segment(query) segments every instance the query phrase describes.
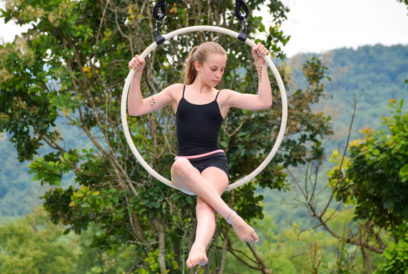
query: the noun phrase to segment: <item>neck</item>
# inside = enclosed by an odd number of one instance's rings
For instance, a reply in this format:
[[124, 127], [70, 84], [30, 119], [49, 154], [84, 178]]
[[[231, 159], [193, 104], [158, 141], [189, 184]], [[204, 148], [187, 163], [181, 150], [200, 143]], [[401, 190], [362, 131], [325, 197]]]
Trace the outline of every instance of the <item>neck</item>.
[[197, 77], [193, 83], [190, 85], [192, 86], [194, 90], [198, 91], [200, 93], [208, 93], [213, 91], [214, 87], [211, 86], [204, 83], [201, 79]]

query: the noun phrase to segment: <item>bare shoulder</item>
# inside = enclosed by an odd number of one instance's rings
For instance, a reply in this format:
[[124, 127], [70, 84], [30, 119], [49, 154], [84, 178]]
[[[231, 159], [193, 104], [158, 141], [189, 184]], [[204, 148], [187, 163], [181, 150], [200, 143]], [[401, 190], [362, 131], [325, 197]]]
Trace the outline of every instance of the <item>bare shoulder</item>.
[[221, 89], [220, 91], [219, 89], [219, 93], [220, 95], [218, 96], [221, 96], [225, 98], [226, 99], [232, 96], [233, 96], [239, 92], [233, 91], [235, 90], [225, 89]]
[[223, 90], [219, 90], [219, 98], [222, 104], [228, 104], [229, 101], [230, 103], [230, 100], [239, 95], [239, 93], [233, 90], [227, 89], [221, 89]]
[[165, 89], [169, 89], [171, 91], [175, 91], [179, 90], [183, 88], [184, 84], [180, 83], [175, 83], [170, 85]]
[[174, 110], [176, 110], [178, 102], [179, 102], [181, 97], [182, 97], [182, 93], [184, 84], [179, 83], [175, 83], [170, 85], [164, 89], [163, 89], [162, 93], [165, 93], [169, 99], [172, 106]]
[[179, 83], [175, 83], [170, 85], [164, 89], [163, 88], [163, 92], [165, 92], [169, 94], [173, 97], [178, 97], [176, 96], [180, 93], [181, 94], [183, 88], [183, 84]]
[[172, 84], [166, 87], [158, 94], [156, 96], [165, 98], [169, 98], [167, 100], [175, 101], [181, 92], [182, 92], [183, 84], [177, 83], [173, 84]]

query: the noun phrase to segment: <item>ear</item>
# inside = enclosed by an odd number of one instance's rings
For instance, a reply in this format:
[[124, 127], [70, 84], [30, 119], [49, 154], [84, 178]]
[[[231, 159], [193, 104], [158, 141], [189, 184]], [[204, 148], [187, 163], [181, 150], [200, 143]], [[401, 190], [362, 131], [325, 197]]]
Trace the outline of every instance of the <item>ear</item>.
[[199, 62], [197, 61], [196, 60], [193, 64], [194, 67], [197, 72], [199, 72], [201, 70], [201, 66]]

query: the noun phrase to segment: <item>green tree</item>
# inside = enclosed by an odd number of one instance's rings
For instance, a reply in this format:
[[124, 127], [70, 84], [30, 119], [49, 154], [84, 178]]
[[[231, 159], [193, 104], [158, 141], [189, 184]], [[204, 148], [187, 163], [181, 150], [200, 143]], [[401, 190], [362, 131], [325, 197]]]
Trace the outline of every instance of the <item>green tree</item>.
[[397, 244], [391, 243], [384, 253], [384, 261], [379, 267], [376, 273], [402, 274], [406, 274], [408, 271], [408, 246], [407, 235], [405, 238], [400, 240]]
[[11, 224], [0, 226], [0, 273], [74, 273], [76, 260], [75, 251], [61, 239], [63, 238], [63, 229], [59, 226], [52, 224], [44, 210], [36, 209], [32, 215], [29, 215]]
[[349, 151], [350, 155], [343, 174], [335, 171], [334, 178], [342, 177], [341, 181], [338, 185], [336, 191], [336, 198], [345, 202], [350, 202], [356, 205], [356, 218], [370, 220], [378, 227], [389, 230], [397, 240], [408, 231], [408, 158], [408, 113], [403, 113], [401, 109], [403, 105], [403, 99], [398, 105], [395, 100], [390, 100], [394, 113], [392, 118], [384, 117], [384, 124], [387, 130], [377, 131], [377, 132], [370, 129], [365, 129], [361, 131], [363, 135], [361, 139], [357, 139], [350, 144]]
[[[383, 122], [386, 128], [380, 131], [374, 131], [368, 128], [361, 131], [362, 137], [346, 144], [347, 151], [342, 154], [336, 150], [331, 154], [331, 162], [336, 164], [329, 173], [329, 186], [331, 190], [331, 195], [329, 201], [322, 212], [318, 210], [313, 200], [308, 200], [308, 206], [324, 228], [332, 235], [345, 243], [360, 246], [363, 260], [363, 273], [371, 273], [374, 266], [371, 257], [370, 251], [380, 254], [384, 252], [385, 262], [382, 269], [393, 269], [397, 266], [405, 263], [406, 257], [403, 251], [404, 244], [396, 246], [389, 242], [390, 235], [396, 243], [404, 239], [407, 232], [407, 210], [408, 190], [406, 186], [407, 176], [407, 158], [408, 130], [407, 126], [408, 114], [402, 111], [403, 100], [398, 104], [396, 100], [390, 100], [393, 114], [392, 118], [383, 117]], [[325, 214], [333, 198], [338, 201], [337, 208], [345, 206], [352, 208], [354, 217], [347, 225], [349, 231], [344, 235], [340, 235], [334, 231], [328, 220], [333, 219], [334, 214]]]
[[[372, 219], [360, 219], [352, 218], [357, 210], [351, 199], [342, 200], [338, 198], [339, 189], [344, 189], [350, 191], [349, 187], [344, 185], [347, 180], [343, 176], [351, 165], [352, 158], [346, 157], [347, 148], [353, 147], [356, 141], [349, 143], [356, 109], [356, 101], [353, 108], [353, 114], [349, 127], [348, 136], [345, 142], [345, 148], [342, 154], [337, 150], [334, 150], [329, 160], [335, 166], [328, 170], [327, 176], [322, 176], [321, 171], [329, 164], [322, 161], [316, 161], [307, 163], [304, 167], [304, 172], [299, 170], [293, 171], [291, 167], [287, 169], [298, 191], [299, 195], [303, 199], [298, 203], [308, 209], [317, 223], [313, 224], [314, 229], [321, 227], [333, 237], [339, 241], [339, 245], [336, 250], [335, 266], [325, 266], [325, 271], [340, 273], [353, 273], [357, 271], [358, 264], [356, 263], [356, 259], [362, 258], [362, 267], [361, 269], [363, 273], [372, 273], [379, 256], [375, 254], [382, 254], [386, 247], [385, 239], [387, 239], [383, 232], [383, 228], [376, 226]], [[346, 213], [347, 218], [340, 218]], [[342, 221], [339, 225], [339, 217]], [[299, 180], [298, 177], [304, 177]], [[353, 252], [349, 251], [353, 248]]]
[[[35, 179], [53, 187], [43, 196], [44, 205], [54, 222], [63, 224], [78, 233], [85, 231], [90, 224], [98, 223], [103, 231], [94, 237], [94, 246], [107, 249], [119, 245], [133, 245], [135, 249], [134, 263], [130, 270], [146, 269], [155, 272], [180, 271], [184, 266], [185, 256], [192, 239], [191, 234], [194, 217], [194, 199], [157, 183], [135, 161], [129, 150], [121, 129], [119, 110], [122, 86], [127, 73], [127, 61], [151, 42], [155, 23], [151, 13], [153, 1], [102, 1], [25, 0], [21, 1], [8, 1], [1, 15], [6, 21], [13, 20], [19, 24], [31, 24], [31, 28], [12, 42], [0, 46], [0, 130], [8, 133], [15, 146], [21, 161], [28, 160]], [[321, 137], [331, 133], [327, 118], [321, 113], [313, 113], [311, 107], [323, 94], [324, 69], [319, 61], [312, 60], [304, 67], [310, 81], [310, 88], [294, 92], [289, 100], [290, 116], [287, 132], [287, 139], [273, 162], [254, 182], [226, 194], [226, 199], [247, 220], [254, 221], [262, 218], [262, 195], [255, 193], [257, 187], [285, 189], [285, 175], [282, 171], [283, 166], [291, 166], [315, 160], [321, 156]], [[255, 68], [247, 65], [251, 60], [250, 49], [239, 41], [207, 32], [176, 38], [172, 43], [164, 44], [148, 58], [143, 86], [144, 94], [155, 93], [168, 84], [179, 80], [185, 58], [192, 46], [202, 41], [212, 39], [224, 45], [228, 53], [229, 67], [224, 77], [224, 87], [247, 91], [256, 90]], [[222, 131], [220, 142], [230, 156], [231, 180], [244, 176], [261, 162], [272, 145], [271, 136], [275, 136], [280, 123], [280, 100], [274, 83], [275, 103], [271, 110], [255, 113], [231, 111]], [[149, 163], [162, 174], [169, 176], [169, 169], [175, 154], [173, 114], [168, 108], [147, 116], [129, 119], [130, 128], [135, 142]], [[232, 1], [176, 1], [169, 2], [168, 16], [160, 31], [164, 33], [189, 25], [214, 24], [232, 29], [240, 29], [232, 14], [234, 7]], [[250, 10], [259, 10], [262, 3], [268, 8], [273, 26], [265, 30], [260, 17], [249, 17], [250, 38], [254, 38], [255, 29], [266, 35], [265, 45], [278, 57], [284, 56], [280, 48], [289, 40], [280, 29], [280, 24], [286, 17], [287, 10], [280, 1], [249, 1]], [[80, 130], [90, 143], [88, 147], [74, 147], [66, 142], [58, 127], [59, 119]], [[218, 268], [225, 264], [225, 253], [234, 249], [232, 244], [220, 247], [216, 239], [208, 252], [221, 260], [212, 260], [208, 267]], [[249, 268], [266, 272], [262, 258], [253, 253], [251, 259], [243, 258]], [[233, 237], [223, 222], [215, 238], [230, 241]], [[76, 184], [69, 187], [60, 186], [62, 175], [73, 172]], [[52, 151], [44, 154], [38, 149], [45, 146]]]
[[408, 0], [399, 0], [397, 1], [405, 4], [408, 6]]
[[0, 273], [122, 273], [131, 268], [134, 262], [133, 258], [135, 254], [134, 246], [114, 246], [109, 249], [103, 250], [92, 246], [93, 237], [101, 231], [97, 226], [92, 225], [79, 236], [72, 233], [64, 234], [65, 228], [61, 225], [56, 225], [52, 223], [48, 215], [42, 207], [36, 207], [33, 213], [20, 218], [6, 225], [0, 225]]

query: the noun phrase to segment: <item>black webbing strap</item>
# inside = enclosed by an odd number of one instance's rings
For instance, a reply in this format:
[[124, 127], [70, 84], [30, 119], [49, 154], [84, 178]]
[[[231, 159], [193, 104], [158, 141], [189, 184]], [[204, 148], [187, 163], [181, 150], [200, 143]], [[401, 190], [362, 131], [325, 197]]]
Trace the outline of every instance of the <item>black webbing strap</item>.
[[[166, 11], [165, 0], [158, 0], [153, 9], [153, 15], [156, 20], [156, 27], [153, 33], [155, 40], [157, 44], [158, 45], [164, 42], [165, 40], [165, 38], [160, 34], [159, 29], [161, 25], [162, 20], [166, 17]], [[158, 12], [160, 8], [161, 12], [160, 15]]]
[[[238, 37], [241, 41], [246, 41], [248, 34], [248, 29], [247, 20], [249, 16], [249, 9], [245, 2], [242, 0], [236, 0], [235, 5], [236, 3], [235, 10], [235, 14], [239, 21], [242, 28], [240, 33]], [[245, 14], [240, 13], [242, 8], [244, 10]]]

